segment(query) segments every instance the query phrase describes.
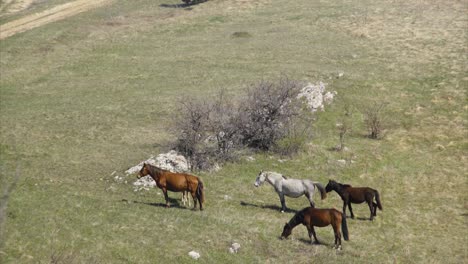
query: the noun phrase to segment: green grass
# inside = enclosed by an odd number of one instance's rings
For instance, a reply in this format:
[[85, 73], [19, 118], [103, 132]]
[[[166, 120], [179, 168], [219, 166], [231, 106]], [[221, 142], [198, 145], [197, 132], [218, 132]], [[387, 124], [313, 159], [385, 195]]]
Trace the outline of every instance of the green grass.
[[[466, 6], [456, 1], [433, 2], [384, 1], [318, 2], [304, 1], [208, 1], [188, 9], [160, 7], [179, 1], [123, 1], [11, 37], [0, 42], [0, 155], [3, 175], [11, 176], [18, 164], [21, 170], [21, 179], [9, 202], [5, 247], [0, 253], [3, 263], [46, 263], [58, 258], [63, 262], [134, 263], [156, 263], [192, 262], [187, 253], [192, 250], [200, 251], [202, 263], [381, 263], [466, 263], [467, 170], [466, 163]], [[240, 93], [245, 85], [264, 79], [277, 79], [282, 74], [301, 80], [327, 82], [329, 89], [338, 91], [337, 100], [316, 116], [313, 139], [301, 154], [284, 162], [272, 154], [257, 154], [254, 162], [242, 161], [224, 166], [219, 172], [201, 173], [206, 187], [206, 211], [200, 212], [177, 208], [166, 209], [150, 204], [164, 202], [160, 190], [134, 193], [129, 177], [126, 184], [114, 182], [112, 172], [123, 175], [123, 171], [151, 155], [164, 151], [173, 137], [168, 129], [178, 100], [185, 97], [207, 97], [223, 87], [233, 94]], [[305, 227], [297, 227], [289, 241], [278, 240], [283, 224], [294, 215], [269, 209], [280, 202], [271, 187], [254, 188], [253, 182], [260, 169], [279, 171], [291, 177], [308, 178], [325, 183], [331, 178], [358, 186], [370, 186], [379, 190], [384, 208], [375, 221], [348, 220], [351, 241], [343, 243], [343, 252], [332, 250], [333, 234], [331, 228], [319, 228], [316, 234], [327, 246], [309, 246]], [[379, 141], [366, 138], [362, 110], [374, 101], [387, 102], [385, 137]], [[346, 140], [349, 152], [328, 151], [340, 142], [336, 125], [342, 119], [346, 102], [351, 105], [353, 128]], [[334, 192], [321, 202], [316, 195], [317, 206], [341, 208], [341, 201]], [[297, 210], [308, 205], [305, 197], [287, 200], [287, 206]], [[367, 205], [355, 205], [356, 217], [368, 217]], [[228, 249], [232, 242], [241, 243], [241, 251], [235, 255], [229, 254]], [[337, 159], [353, 159], [354, 163], [339, 167]], [[235, 37], [235, 32], [247, 32], [249, 37]], [[181, 194], [169, 194], [180, 200]]]

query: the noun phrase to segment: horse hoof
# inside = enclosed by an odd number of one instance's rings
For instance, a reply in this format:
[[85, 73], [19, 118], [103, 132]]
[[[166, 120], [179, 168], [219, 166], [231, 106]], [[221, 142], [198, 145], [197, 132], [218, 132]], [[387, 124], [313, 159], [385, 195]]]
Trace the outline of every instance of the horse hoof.
[[282, 210], [281, 209], [281, 213], [284, 213], [286, 211]]

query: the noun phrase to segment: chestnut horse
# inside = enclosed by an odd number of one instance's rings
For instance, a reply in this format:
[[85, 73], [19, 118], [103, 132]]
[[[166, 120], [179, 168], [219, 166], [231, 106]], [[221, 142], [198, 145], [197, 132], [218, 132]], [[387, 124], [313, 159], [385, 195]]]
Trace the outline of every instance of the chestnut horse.
[[311, 240], [310, 242], [312, 245], [312, 235], [314, 238], [314, 242], [318, 244], [320, 243], [317, 238], [315, 233], [314, 226], [319, 227], [324, 227], [330, 225], [332, 225], [334, 232], [335, 239], [335, 243], [334, 248], [341, 249], [341, 238], [340, 225], [343, 232], [344, 240], [348, 241], [349, 237], [346, 219], [341, 212], [333, 208], [331, 209], [319, 209], [312, 207], [307, 207], [296, 213], [292, 219], [284, 226], [281, 238], [286, 238], [292, 233], [292, 229], [298, 225], [302, 224], [306, 226]]
[[[365, 202], [368, 204], [370, 211], [370, 220], [372, 221], [374, 216], [376, 216], [377, 207], [381, 210], [383, 210], [380, 200], [379, 192], [377, 190], [367, 187], [352, 187], [351, 185], [339, 183], [333, 180], [329, 180], [329, 182], [325, 188], [327, 193], [333, 190], [337, 192], [343, 201], [343, 213], [346, 217], [346, 206], [348, 206], [351, 214], [351, 218], [355, 218], [352, 210], [351, 203], [359, 204]], [[372, 202], [375, 196], [376, 203]]]
[[192, 175], [184, 173], [175, 173], [144, 163], [142, 168], [139, 172], [137, 177], [140, 178], [144, 176], [149, 175], [155, 180], [157, 186], [163, 191], [166, 202], [166, 207], [170, 207], [167, 191], [178, 192], [190, 192], [194, 201], [194, 210], [197, 206], [197, 199], [200, 204], [200, 210], [203, 210], [204, 194], [204, 188], [203, 183], [199, 177]]

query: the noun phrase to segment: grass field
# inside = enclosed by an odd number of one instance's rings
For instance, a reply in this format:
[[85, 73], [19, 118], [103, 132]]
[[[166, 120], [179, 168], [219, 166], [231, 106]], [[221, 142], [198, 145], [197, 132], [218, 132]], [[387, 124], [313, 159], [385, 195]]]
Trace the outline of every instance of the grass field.
[[[192, 263], [187, 253], [193, 249], [201, 254], [200, 263], [467, 263], [467, 123], [467, 2], [451, 0], [385, 1], [356, 1], [214, 0], [186, 8], [177, 8], [177, 0], [135, 0], [122, 1], [28, 31], [0, 41], [0, 157], [3, 188], [19, 165], [21, 178], [9, 201], [4, 248], [0, 250], [0, 263]], [[288, 159], [270, 154], [257, 154], [253, 162], [244, 160], [226, 165], [218, 172], [200, 172], [206, 187], [206, 208], [203, 212], [188, 210], [183, 207], [163, 208], [155, 205], [164, 201], [161, 191], [133, 192], [131, 176], [126, 183], [114, 182], [112, 173], [122, 175], [125, 170], [152, 155], [167, 151], [166, 145], [174, 139], [168, 129], [178, 100], [184, 97], [206, 98], [223, 87], [234, 95], [240, 93], [246, 85], [264, 79], [277, 80], [282, 73], [299, 80], [328, 82], [328, 89], [338, 91], [337, 100], [315, 119], [313, 139], [299, 155]], [[277, 171], [296, 178], [308, 178], [325, 183], [331, 178], [357, 186], [370, 186], [379, 190], [384, 209], [374, 221], [349, 220], [350, 241], [343, 243], [343, 251], [334, 251], [332, 228], [317, 229], [317, 235], [326, 245], [310, 245], [305, 227], [296, 227], [290, 240], [278, 240], [283, 226], [294, 213], [279, 213], [279, 199], [270, 186], [254, 187], [253, 182], [260, 169]], [[362, 111], [374, 102], [385, 102], [385, 137], [379, 141], [367, 138]], [[346, 141], [349, 152], [329, 151], [340, 142], [336, 125], [344, 116], [345, 106], [349, 106], [353, 128]], [[322, 201], [316, 196], [316, 206], [341, 208], [342, 203], [335, 192]], [[305, 197], [285, 200], [289, 208], [298, 210], [308, 205]], [[368, 217], [367, 205], [355, 205], [353, 209], [358, 218]], [[233, 241], [242, 244], [238, 254], [229, 254], [228, 249]], [[345, 166], [338, 165], [337, 159], [354, 160]], [[170, 194], [180, 201], [181, 194]]]

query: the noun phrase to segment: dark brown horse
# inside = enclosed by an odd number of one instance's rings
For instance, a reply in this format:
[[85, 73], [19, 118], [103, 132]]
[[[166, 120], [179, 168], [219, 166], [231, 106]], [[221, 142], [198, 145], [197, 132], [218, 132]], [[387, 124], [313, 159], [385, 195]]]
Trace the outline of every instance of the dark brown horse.
[[[376, 216], [377, 207], [381, 210], [383, 210], [380, 200], [379, 193], [377, 190], [367, 187], [352, 187], [351, 185], [339, 183], [333, 180], [329, 180], [329, 182], [325, 188], [327, 193], [333, 190], [337, 192], [343, 201], [343, 213], [346, 217], [346, 206], [348, 206], [351, 214], [351, 218], [355, 218], [352, 210], [351, 203], [359, 204], [365, 202], [368, 204], [370, 211], [370, 220], [372, 221], [374, 216]], [[376, 204], [373, 200], [375, 196]]]
[[199, 177], [192, 175], [184, 173], [174, 173], [145, 163], [139, 173], [137, 177], [140, 178], [144, 176], [149, 175], [154, 179], [158, 187], [163, 191], [166, 202], [166, 207], [170, 207], [169, 203], [167, 191], [178, 192], [190, 192], [194, 201], [194, 210], [197, 206], [197, 199], [200, 204], [200, 210], [203, 210], [204, 194], [204, 188], [203, 183]]
[[298, 225], [301, 224], [306, 225], [312, 245], [312, 235], [314, 238], [314, 242], [318, 244], [320, 243], [317, 238], [315, 233], [314, 226], [321, 227], [332, 225], [334, 232], [335, 239], [335, 243], [334, 247], [337, 249], [341, 249], [341, 238], [340, 225], [343, 232], [344, 240], [349, 241], [348, 227], [347, 229], [346, 217], [343, 217], [342, 213], [335, 209], [319, 209], [311, 207], [307, 207], [296, 213], [292, 219], [284, 226], [281, 238], [286, 238], [292, 233], [292, 229]]

